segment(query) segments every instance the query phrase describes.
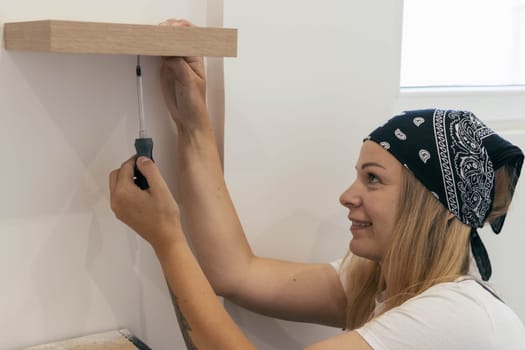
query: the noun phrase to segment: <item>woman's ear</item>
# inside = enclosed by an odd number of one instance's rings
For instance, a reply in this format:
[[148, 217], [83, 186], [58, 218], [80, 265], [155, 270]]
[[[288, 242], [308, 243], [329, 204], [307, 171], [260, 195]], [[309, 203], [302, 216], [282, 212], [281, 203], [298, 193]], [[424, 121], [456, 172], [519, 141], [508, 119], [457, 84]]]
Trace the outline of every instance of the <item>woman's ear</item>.
[[452, 220], [455, 216], [452, 212], [449, 212], [448, 216], [447, 217], [448, 221]]

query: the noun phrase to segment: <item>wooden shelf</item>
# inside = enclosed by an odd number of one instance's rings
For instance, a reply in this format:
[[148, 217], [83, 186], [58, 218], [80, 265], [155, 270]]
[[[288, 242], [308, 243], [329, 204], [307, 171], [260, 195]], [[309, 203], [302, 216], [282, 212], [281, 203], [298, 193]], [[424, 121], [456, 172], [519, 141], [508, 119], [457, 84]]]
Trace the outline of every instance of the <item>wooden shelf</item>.
[[54, 20], [44, 20], [40, 21], [4, 23], [4, 33], [5, 49], [10, 50], [21, 50], [65, 53], [120, 54], [158, 56], [194, 56], [233, 57], [237, 56], [237, 30], [224, 28], [190, 27], [174, 27], [151, 25], [121, 24]]

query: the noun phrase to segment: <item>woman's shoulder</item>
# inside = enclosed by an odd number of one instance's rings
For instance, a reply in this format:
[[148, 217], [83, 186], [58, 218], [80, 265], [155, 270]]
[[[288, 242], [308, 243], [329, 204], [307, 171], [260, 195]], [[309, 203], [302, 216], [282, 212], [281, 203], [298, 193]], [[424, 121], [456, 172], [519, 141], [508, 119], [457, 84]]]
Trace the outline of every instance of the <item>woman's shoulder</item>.
[[493, 285], [483, 281], [475, 277], [469, 275], [460, 277], [453, 281], [438, 283], [429, 288], [420, 294], [408, 300], [408, 302], [423, 299], [437, 299], [453, 303], [458, 302], [464, 305], [474, 304], [475, 305], [485, 305], [504, 306], [505, 304]]
[[408, 300], [401, 305], [385, 312], [367, 323], [358, 331], [366, 340], [378, 344], [377, 348], [408, 349], [420, 348], [431, 349], [463, 349], [467, 348], [486, 349], [516, 349], [500, 343], [501, 339], [505, 339], [511, 343], [520, 344], [517, 348], [522, 349], [525, 344], [525, 329], [521, 321], [511, 309], [482, 286], [478, 281], [471, 279], [462, 279], [450, 282], [439, 283], [429, 288], [422, 293]]
[[400, 306], [402, 308], [430, 310], [440, 310], [440, 313], [452, 313], [460, 319], [466, 317], [470, 323], [475, 316], [479, 317], [479, 322], [492, 323], [495, 318], [507, 318], [511, 322], [521, 322], [512, 310], [504, 302], [491, 285], [487, 283], [468, 276], [465, 276], [454, 281], [439, 283], [429, 288], [420, 294], [408, 300]]
[[451, 301], [457, 301], [465, 302], [466, 300], [479, 301], [487, 299], [492, 300], [492, 299], [501, 300], [492, 286], [485, 282], [481, 281], [474, 277], [468, 276], [462, 276], [453, 281], [443, 282], [435, 284], [421, 293], [408, 300], [407, 302], [423, 299], [432, 299], [434, 298]]

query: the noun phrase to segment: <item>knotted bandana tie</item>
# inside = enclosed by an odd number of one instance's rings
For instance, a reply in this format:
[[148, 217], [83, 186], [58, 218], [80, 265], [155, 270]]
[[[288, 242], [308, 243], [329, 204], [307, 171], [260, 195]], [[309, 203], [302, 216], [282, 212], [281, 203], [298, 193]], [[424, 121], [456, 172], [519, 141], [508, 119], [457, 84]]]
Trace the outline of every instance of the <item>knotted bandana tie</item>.
[[[514, 188], [519, 177], [523, 160], [523, 154], [520, 149], [502, 138], [484, 124], [472, 112], [463, 111], [432, 109], [408, 111], [394, 117], [372, 132], [365, 140], [371, 140], [379, 144], [403, 164], [444, 206], [464, 223], [473, 228], [470, 239], [472, 252], [483, 280], [488, 280], [492, 272], [487, 252], [475, 228], [481, 227], [491, 210], [494, 198], [495, 170], [506, 164], [511, 172], [511, 188]], [[495, 220], [491, 225], [494, 232], [499, 233], [505, 219], [504, 215]]]

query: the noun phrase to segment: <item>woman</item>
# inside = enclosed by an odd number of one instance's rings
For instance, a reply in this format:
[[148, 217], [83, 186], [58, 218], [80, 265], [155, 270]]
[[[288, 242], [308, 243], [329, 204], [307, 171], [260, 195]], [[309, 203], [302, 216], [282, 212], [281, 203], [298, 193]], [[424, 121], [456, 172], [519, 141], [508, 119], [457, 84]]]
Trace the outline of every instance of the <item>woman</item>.
[[[226, 188], [205, 101], [205, 79], [202, 58], [164, 58], [161, 79], [166, 103], [177, 128], [178, 205], [174, 200], [154, 163], [144, 158], [137, 159], [137, 165], [150, 184], [150, 190], [142, 191], [132, 181], [134, 158], [130, 159], [110, 175], [111, 205], [117, 216], [150, 243], [155, 251], [173, 294], [181, 328], [188, 347], [192, 349], [248, 349], [253, 347], [217, 301], [216, 293], [256, 312], [284, 319], [343, 327], [349, 331], [309, 347], [309, 349], [525, 349], [525, 330], [519, 318], [481, 281], [468, 269], [478, 270], [484, 280], [490, 278], [490, 262], [476, 230], [488, 220], [496, 233], [501, 229], [523, 161], [523, 152], [494, 133], [469, 112], [431, 110], [413, 111], [393, 118], [370, 134], [363, 144], [356, 167], [357, 177], [351, 187], [341, 195], [341, 203], [349, 209], [352, 237], [349, 254], [336, 271], [330, 264], [304, 264], [257, 257], [251, 251]], [[186, 223], [185, 229], [192, 239], [192, 254], [180, 224], [178, 203]], [[188, 22], [171, 20], [164, 24], [188, 26]], [[475, 263], [470, 265], [470, 246]]]

